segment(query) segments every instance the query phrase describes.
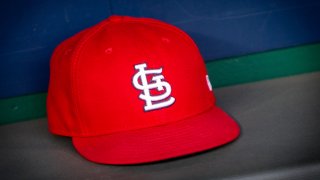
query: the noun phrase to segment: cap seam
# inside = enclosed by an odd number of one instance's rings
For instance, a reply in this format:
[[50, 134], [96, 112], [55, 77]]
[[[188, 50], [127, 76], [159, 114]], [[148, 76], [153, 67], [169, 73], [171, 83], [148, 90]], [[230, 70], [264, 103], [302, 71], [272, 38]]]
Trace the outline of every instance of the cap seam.
[[79, 41], [79, 43], [75, 49], [75, 51], [73, 55], [73, 65], [70, 72], [71, 74], [71, 78], [73, 81], [71, 85], [71, 93], [72, 93], [74, 97], [73, 102], [74, 100], [74, 107], [76, 119], [81, 122], [80, 128], [82, 133], [83, 132], [88, 133], [88, 130], [85, 125], [86, 124], [85, 121], [81, 121], [81, 116], [80, 118], [79, 112], [80, 112], [78, 108], [79, 108], [79, 94], [76, 90], [78, 86], [79, 80], [80, 79], [78, 75], [79, 65], [80, 57], [79, 59], [81, 52], [82, 54], [82, 50], [86, 44], [87, 41], [89, 40], [97, 33], [106, 25], [108, 21], [105, 20], [100, 23], [100, 26], [95, 29], [93, 30], [95, 31], [89, 31], [87, 35], [86, 33], [85, 37]]
[[[198, 58], [203, 59], [198, 48], [198, 47], [192, 38], [185, 32], [170, 24], [165, 24], [164, 22], [157, 20], [146, 18], [142, 18], [138, 19], [126, 19], [127, 22], [143, 22], [149, 24], [157, 25], [157, 26], [162, 28], [165, 29], [169, 29], [174, 31], [178, 34], [181, 35], [182, 38], [190, 42], [191, 42], [192, 45], [194, 49], [195, 49], [199, 52], [197, 54]], [[164, 27], [165, 26], [167, 27]]]

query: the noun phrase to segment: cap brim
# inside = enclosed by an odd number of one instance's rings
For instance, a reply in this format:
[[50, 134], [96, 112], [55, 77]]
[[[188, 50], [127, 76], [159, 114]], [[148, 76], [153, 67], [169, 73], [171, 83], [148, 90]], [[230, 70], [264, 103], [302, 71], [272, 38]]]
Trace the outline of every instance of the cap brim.
[[109, 164], [135, 164], [158, 161], [191, 154], [220, 146], [232, 141], [238, 137], [240, 132], [240, 128], [236, 122], [218, 107], [215, 107], [206, 112], [190, 118], [166, 125], [142, 129], [100, 136], [90, 137], [73, 137], [73, 144], [79, 153], [87, 159], [96, 163]]

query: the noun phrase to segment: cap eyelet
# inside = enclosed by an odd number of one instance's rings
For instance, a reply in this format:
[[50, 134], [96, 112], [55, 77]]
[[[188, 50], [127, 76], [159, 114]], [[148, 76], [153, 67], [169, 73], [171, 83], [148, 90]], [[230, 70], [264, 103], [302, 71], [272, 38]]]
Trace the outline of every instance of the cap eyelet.
[[107, 54], [111, 54], [113, 50], [112, 48], [107, 48], [107, 50], [106, 48], [104, 52]]
[[161, 40], [165, 43], [169, 43], [170, 41], [170, 39], [165, 37], [162, 37]]

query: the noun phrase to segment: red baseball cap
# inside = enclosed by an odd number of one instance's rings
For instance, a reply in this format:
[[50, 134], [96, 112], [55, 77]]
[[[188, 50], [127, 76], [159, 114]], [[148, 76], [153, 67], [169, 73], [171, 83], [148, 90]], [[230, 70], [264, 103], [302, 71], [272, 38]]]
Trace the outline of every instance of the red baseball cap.
[[236, 122], [216, 105], [212, 89], [203, 60], [196, 45], [190, 37], [178, 28], [155, 19], [120, 16], [112, 16], [94, 26], [84, 30], [61, 43], [55, 50], [52, 56], [50, 64], [50, 80], [47, 101], [47, 108], [49, 129], [53, 134], [72, 137], [73, 145], [82, 156], [91, 161], [104, 164], [135, 164], [158, 161], [199, 152], [220, 146], [232, 141], [239, 136], [240, 129]]

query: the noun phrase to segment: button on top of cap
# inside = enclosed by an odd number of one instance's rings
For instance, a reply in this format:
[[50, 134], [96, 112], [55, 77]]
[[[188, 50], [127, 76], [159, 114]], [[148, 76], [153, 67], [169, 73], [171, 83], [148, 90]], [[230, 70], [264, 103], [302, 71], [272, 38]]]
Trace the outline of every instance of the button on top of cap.
[[124, 18], [124, 16], [114, 15], [113, 15], [109, 17], [109, 21], [115, 22], [119, 22], [123, 20]]

